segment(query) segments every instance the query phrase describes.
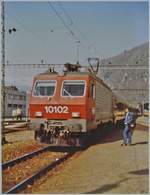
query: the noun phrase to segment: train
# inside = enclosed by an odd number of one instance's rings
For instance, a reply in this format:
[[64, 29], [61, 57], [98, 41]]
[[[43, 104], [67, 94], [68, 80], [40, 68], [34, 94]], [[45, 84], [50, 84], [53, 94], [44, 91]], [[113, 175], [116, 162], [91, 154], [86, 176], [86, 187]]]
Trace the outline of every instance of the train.
[[113, 93], [111, 89], [105, 84], [103, 80], [99, 78], [96, 74], [89, 69], [82, 71], [79, 64], [73, 64], [67, 63], [63, 66], [65, 67], [65, 71], [61, 73], [58, 72], [53, 69], [49, 69], [49, 70], [43, 73], [36, 75], [33, 79], [33, 83], [31, 92], [29, 100], [29, 115], [30, 121], [29, 125], [30, 129], [35, 130], [35, 139], [52, 144], [72, 146], [70, 145], [79, 146], [84, 145], [88, 137], [97, 131], [101, 132], [101, 125], [106, 124], [112, 125], [125, 118], [124, 107], [119, 107], [119, 111], [116, 102], [117, 97]]

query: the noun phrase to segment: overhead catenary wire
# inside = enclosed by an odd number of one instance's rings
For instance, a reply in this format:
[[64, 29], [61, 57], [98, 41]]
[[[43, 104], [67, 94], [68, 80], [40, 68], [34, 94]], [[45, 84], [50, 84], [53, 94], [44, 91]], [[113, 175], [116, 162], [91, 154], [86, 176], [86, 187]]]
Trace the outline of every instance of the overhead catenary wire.
[[[12, 14], [15, 19], [19, 25], [23, 27], [23, 30], [19, 28], [17, 28], [19, 32], [20, 31], [26, 31], [28, 33], [33, 34], [31, 35], [35, 37], [39, 39], [38, 40], [45, 44], [46, 42], [47, 44], [47, 40], [43, 39], [43, 37], [39, 35], [40, 34], [36, 31], [31, 30], [29, 27], [22, 22], [24, 20], [19, 16], [18, 18], [14, 13]], [[6, 17], [9, 17], [7, 15], [6, 13]]]
[[[100, 64], [100, 68], [108, 70], [113, 69], [119, 69], [117, 70], [124, 69], [122, 70], [126, 69], [130, 69], [135, 70], [135, 69], [148, 70], [148, 66], [146, 65], [133, 65], [135, 64], [129, 65], [119, 65], [115, 64], [111, 65], [104, 65]], [[61, 64], [57, 63], [59, 64], [49, 63], [8, 63], [7, 65], [6, 63], [6, 68], [26, 66], [27, 67], [37, 67], [42, 68], [48, 66], [64, 66], [64, 64]], [[86, 65], [79, 65], [82, 67], [89, 67]], [[94, 68], [97, 65], [93, 65]]]
[[[76, 30], [76, 32], [80, 32], [79, 33], [82, 38], [86, 43], [88, 51], [93, 45], [94, 47], [95, 43], [90, 43], [90, 42], [87, 37], [86, 34], [85, 34], [81, 31], [73, 20], [72, 16], [68, 13], [62, 4], [63, 3], [59, 1], [57, 2], [60, 8], [66, 17], [70, 22], [70, 25], [74, 26]], [[94, 51], [95, 53], [95, 50]]]
[[[83, 42], [72, 29], [65, 21], [58, 11], [56, 9], [51, 2], [48, 2], [48, 4], [51, 8], [53, 11], [61, 21], [71, 36], [75, 41], [79, 41], [80, 45], [86, 48], [86, 47]], [[24, 28], [22, 29], [18, 28], [18, 27], [17, 25], [17, 30], [20, 31], [28, 31], [26, 32], [33, 34], [31, 35], [39, 39], [37, 40], [40, 41], [45, 44], [46, 43], [47, 45], [47, 41], [42, 37], [44, 36], [40, 36], [39, 31], [36, 31], [31, 29], [22, 22], [24, 20], [22, 19], [21, 21], [21, 18], [16, 16], [15, 15], [13, 12], [13, 17], [15, 17], [15, 20], [19, 22], [18, 23]], [[85, 35], [79, 30], [73, 21], [73, 20], [69, 14], [67, 14], [67, 13], [63, 6], [61, 5], [60, 4], [61, 9], [62, 9], [66, 16], [66, 17], [70, 17], [70, 19], [74, 26], [76, 26], [76, 31], [78, 31], [84, 40], [86, 39]], [[89, 44], [87, 48], [91, 47], [89, 46]]]
[[79, 38], [79, 36], [78, 38], [69, 26], [68, 26], [63, 18], [52, 4], [49, 0], [48, 3], [49, 6], [53, 11], [62, 23], [69, 33], [74, 39], [75, 40], [79, 40], [81, 42]]
[[58, 1], [60, 2], [57, 2], [60, 8], [65, 15], [67, 19], [68, 18], [69, 21], [70, 19], [70, 25], [73, 25], [76, 29], [77, 33], [78, 31], [79, 33], [82, 37], [82, 38], [87, 40], [87, 39], [85, 35], [86, 34], [82, 34], [84, 33], [80, 31], [80, 30], [74, 22], [71, 16], [69, 16], [71, 15], [67, 13], [69, 12], [67, 12], [62, 4], [62, 2]]

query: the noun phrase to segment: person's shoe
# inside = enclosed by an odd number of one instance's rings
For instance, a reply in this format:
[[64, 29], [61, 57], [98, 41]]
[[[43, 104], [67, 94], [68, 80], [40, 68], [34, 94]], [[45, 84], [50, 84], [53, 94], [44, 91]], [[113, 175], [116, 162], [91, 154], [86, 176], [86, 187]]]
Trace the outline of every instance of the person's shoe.
[[127, 144], [128, 146], [132, 146], [132, 144]]
[[128, 144], [122, 143], [121, 146], [126, 146]]

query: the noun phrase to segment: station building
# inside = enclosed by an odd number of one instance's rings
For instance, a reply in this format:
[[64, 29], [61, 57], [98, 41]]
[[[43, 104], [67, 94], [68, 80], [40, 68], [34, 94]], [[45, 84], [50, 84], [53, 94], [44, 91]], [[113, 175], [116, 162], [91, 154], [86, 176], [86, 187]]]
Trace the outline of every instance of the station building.
[[18, 107], [22, 109], [22, 116], [26, 117], [26, 92], [22, 91], [19, 91], [17, 87], [15, 86], [6, 86], [5, 89], [5, 117], [8, 118], [8, 117], [12, 117], [12, 114], [13, 110], [17, 109]]

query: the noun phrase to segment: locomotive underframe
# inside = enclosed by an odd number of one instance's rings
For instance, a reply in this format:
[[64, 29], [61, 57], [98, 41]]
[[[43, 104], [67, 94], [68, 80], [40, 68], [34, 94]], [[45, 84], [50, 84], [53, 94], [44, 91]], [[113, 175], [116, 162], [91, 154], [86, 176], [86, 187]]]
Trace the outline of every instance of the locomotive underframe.
[[[85, 140], [87, 132], [86, 127], [86, 120], [84, 119], [78, 119], [58, 120], [53, 120], [47, 119], [49, 120], [39, 119], [33, 119], [30, 121], [29, 128], [35, 131], [35, 139], [39, 140], [42, 142], [46, 142], [50, 144], [69, 145], [80, 146], [84, 145]], [[42, 130], [40, 127], [41, 124], [44, 124], [44, 128]]]
[[[46, 120], [42, 119], [39, 119], [35, 118], [37, 119], [32, 119], [32, 121], [30, 121], [30, 128], [35, 130], [35, 139], [40, 141], [41, 142], [46, 142], [50, 144], [62, 145], [73, 146], [85, 146], [89, 134], [90, 135], [92, 133], [91, 128], [93, 126], [93, 134], [95, 129], [97, 129], [97, 126], [94, 122], [94, 125], [90, 125], [89, 126], [89, 122], [92, 124], [90, 121], [85, 120], [87, 119], [78, 119], [58, 120], [49, 120], [51, 119]], [[44, 129], [41, 129], [39, 125], [44, 124]], [[89, 130], [88, 131], [88, 126], [91, 129]], [[100, 129], [97, 131], [101, 131]], [[108, 121], [109, 120], [105, 121], [108, 122]]]

